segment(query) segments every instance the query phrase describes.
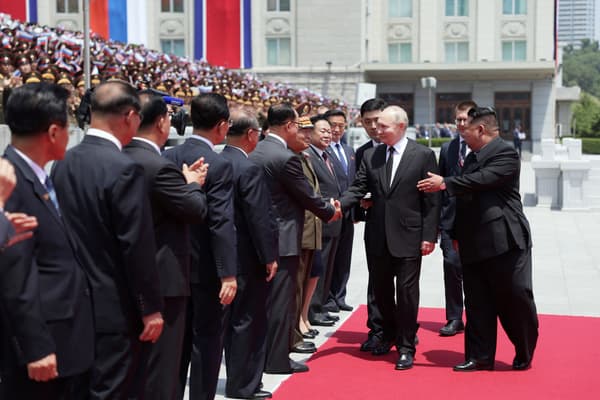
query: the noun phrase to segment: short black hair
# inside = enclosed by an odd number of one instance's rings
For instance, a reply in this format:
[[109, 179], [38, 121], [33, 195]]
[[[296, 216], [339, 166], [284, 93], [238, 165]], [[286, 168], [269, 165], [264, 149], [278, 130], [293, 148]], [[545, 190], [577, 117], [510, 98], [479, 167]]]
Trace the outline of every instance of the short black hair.
[[328, 110], [328, 111], [324, 113], [324, 117], [327, 119], [334, 116], [342, 116], [346, 122], [346, 115], [342, 110], [338, 109], [334, 109], [332, 110]]
[[139, 129], [144, 129], [155, 123], [159, 118], [167, 115], [168, 109], [166, 104], [162, 97], [149, 91], [140, 92], [141, 112], [142, 118]]
[[191, 104], [191, 119], [194, 130], [195, 129], [209, 130], [215, 127], [220, 121], [229, 119], [230, 114], [226, 98], [218, 93], [203, 93], [193, 98]]
[[380, 98], [371, 98], [373, 99], [366, 100], [361, 106], [360, 110], [360, 114], [362, 117], [365, 113], [373, 111], [383, 111], [388, 105], [386, 101]]
[[268, 110], [267, 119], [269, 126], [281, 126], [288, 122], [296, 119], [296, 111], [290, 103], [285, 102], [280, 104], [272, 105]]
[[41, 82], [39, 83], [33, 83], [21, 86], [12, 90], [6, 104], [5, 113], [5, 120], [10, 129], [12, 134], [19, 136], [32, 136], [40, 133], [47, 132], [51, 124], [56, 124], [63, 127], [67, 125], [67, 115], [68, 111], [67, 100], [70, 94], [68, 90], [56, 84], [52, 83]]
[[92, 114], [112, 115], [120, 114], [126, 111], [127, 107], [131, 107], [137, 111], [141, 109], [139, 97], [136, 88], [127, 82], [119, 80], [111, 80], [102, 83], [95, 88], [91, 96], [91, 110]]
[[311, 123], [314, 125], [319, 121], [324, 120], [328, 122], [330, 122], [329, 121], [325, 115], [327, 114], [318, 114], [310, 118]]
[[470, 109], [478, 107], [476, 103], [477, 102], [475, 102], [471, 100], [465, 100], [467, 101], [463, 101], [457, 104], [455, 108], [457, 110], [465, 111], [469, 111]]

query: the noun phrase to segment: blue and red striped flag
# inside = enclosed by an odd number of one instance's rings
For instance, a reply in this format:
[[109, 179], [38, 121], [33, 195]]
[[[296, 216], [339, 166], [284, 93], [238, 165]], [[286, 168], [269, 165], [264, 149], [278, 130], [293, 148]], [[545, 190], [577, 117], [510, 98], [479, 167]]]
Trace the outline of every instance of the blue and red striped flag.
[[27, 22], [38, 23], [37, 6], [38, 0], [7, 0], [0, 2], [0, 12], [10, 15], [14, 20], [26, 21]]
[[105, 38], [125, 43], [134, 43], [147, 45], [148, 40], [147, 35], [147, 16], [146, 11], [148, 4], [143, 0], [90, 0], [90, 22], [91, 30]]
[[194, 28], [195, 32], [194, 59], [204, 59], [214, 65], [219, 65], [231, 68], [252, 68], [251, 8], [251, 0], [222, 0], [218, 1], [204, 0], [195, 0], [194, 7]]

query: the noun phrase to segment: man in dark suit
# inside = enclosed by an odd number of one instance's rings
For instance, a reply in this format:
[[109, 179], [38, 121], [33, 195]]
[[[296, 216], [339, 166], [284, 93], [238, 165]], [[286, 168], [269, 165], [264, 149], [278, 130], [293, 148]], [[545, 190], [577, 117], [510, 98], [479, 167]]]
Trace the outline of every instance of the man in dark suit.
[[[334, 269], [334, 263], [343, 221], [339, 220], [322, 226], [322, 246], [321, 251], [316, 252], [315, 266], [319, 266], [320, 276], [311, 301], [309, 312], [309, 321], [311, 325], [330, 326], [337, 320], [329, 316], [325, 307], [329, 297]], [[338, 199], [341, 194], [340, 185], [334, 169], [333, 156], [327, 150], [331, 140], [331, 130], [329, 122], [325, 116], [319, 115], [311, 118], [311, 122], [314, 126], [311, 136], [311, 143], [306, 152], [317, 176], [321, 195], [325, 199]]]
[[143, 352], [143, 342], [155, 342], [162, 332], [163, 320], [161, 314], [163, 302], [156, 265], [154, 232], [142, 167], [121, 152], [121, 148], [128, 143], [137, 131], [141, 120], [139, 98], [134, 87], [125, 82], [115, 80], [98, 85], [91, 96], [91, 124], [82, 142], [67, 152], [65, 158], [55, 165], [52, 176], [60, 203], [63, 217], [73, 231], [79, 253], [92, 290], [95, 324], [95, 358], [92, 370], [90, 395], [91, 399], [118, 399], [136, 396], [135, 390], [140, 358]]
[[222, 95], [210, 93], [195, 97], [191, 104], [191, 118], [193, 126], [193, 135], [182, 144], [164, 152], [164, 156], [171, 160], [180, 168], [185, 164], [191, 165], [202, 156], [209, 167], [204, 187], [208, 202], [208, 214], [204, 223], [191, 225], [192, 256], [191, 267], [191, 320], [188, 332], [191, 336], [191, 343], [185, 343], [181, 372], [186, 373], [190, 357], [191, 346], [190, 398], [197, 399], [211, 399], [215, 396], [224, 343], [225, 328], [228, 324], [229, 306], [236, 294], [237, 255], [234, 219], [234, 195], [232, 164], [214, 151], [214, 146], [224, 140], [230, 125], [230, 116], [227, 101]]
[[439, 215], [439, 197], [435, 194], [425, 194], [418, 191], [416, 185], [430, 169], [437, 170], [435, 154], [428, 148], [406, 138], [405, 134], [408, 123], [406, 112], [398, 106], [389, 106], [379, 115], [377, 124], [380, 140], [386, 146], [379, 146], [366, 152], [355, 181], [339, 201], [345, 210], [358, 203], [368, 191], [372, 194], [372, 202], [365, 228], [366, 251], [372, 255], [373, 286], [376, 300], [383, 317], [383, 337], [379, 345], [371, 352], [376, 355], [386, 354], [395, 343], [400, 355], [394, 368], [401, 370], [412, 368], [415, 350], [419, 296], [419, 281], [422, 256], [432, 253], [436, 240]]
[[12, 133], [11, 144], [7, 148], [4, 156], [15, 166], [17, 185], [5, 206], [6, 210], [24, 212], [37, 218], [39, 225], [32, 238], [5, 249], [0, 258], [0, 299], [2, 344], [0, 398], [46, 399], [87, 398], [89, 371], [93, 361], [94, 335], [91, 297], [84, 271], [79, 261], [68, 228], [61, 217], [61, 210], [52, 184], [43, 168], [49, 161], [63, 158], [68, 140], [67, 105], [68, 91], [55, 84], [27, 84], [12, 91], [6, 107], [6, 119]]
[[[331, 284], [325, 309], [329, 311], [352, 311], [353, 307], [346, 303], [346, 287], [350, 273], [354, 231], [354, 223], [353, 210], [348, 210], [343, 214], [341, 230], [338, 239], [338, 245], [335, 254]], [[356, 171], [355, 152], [350, 146], [341, 141], [346, 129], [346, 114], [340, 109], [328, 111], [325, 115], [331, 127], [331, 141], [329, 146], [326, 150], [330, 156], [341, 192], [345, 191], [354, 180]]]
[[[383, 337], [383, 325], [381, 313], [377, 305], [373, 289], [373, 268], [372, 257], [368, 250], [366, 253], [367, 265], [369, 273], [367, 291], [367, 326], [369, 329], [367, 340], [361, 344], [360, 350], [364, 352], [372, 352], [380, 343]], [[368, 150], [378, 146], [380, 142], [377, 130], [377, 123], [379, 115], [387, 105], [384, 100], [377, 98], [366, 100], [362, 105], [360, 110], [362, 125], [370, 139], [356, 150], [356, 160], [357, 170], [360, 168], [364, 153]], [[354, 222], [365, 221], [369, 210], [358, 205], [354, 207]], [[371, 206], [370, 200], [363, 200], [362, 202], [365, 207]]]
[[33, 216], [18, 212], [17, 213], [1, 212], [4, 208], [7, 201], [13, 191], [16, 184], [16, 177], [14, 168], [10, 162], [4, 159], [0, 158], [0, 253], [6, 248], [23, 240], [30, 239], [33, 235], [33, 231], [37, 226], [37, 219]]
[[311, 189], [303, 173], [301, 162], [297, 155], [287, 148], [287, 140], [298, 131], [298, 115], [291, 105], [285, 103], [272, 106], [268, 110], [269, 135], [260, 142], [250, 156], [250, 160], [262, 167], [266, 175], [271, 195], [272, 209], [279, 226], [279, 249], [278, 270], [272, 282], [267, 301], [267, 310], [268, 326], [265, 371], [269, 373], [285, 374], [308, 371], [308, 367], [289, 358], [289, 352], [292, 346], [292, 331], [295, 324], [295, 285], [301, 251], [304, 212], [307, 208], [324, 221], [341, 217], [341, 209], [334, 207], [337, 203], [325, 201]]
[[248, 155], [255, 149], [259, 138], [259, 125], [255, 117], [243, 111], [239, 111], [232, 116], [232, 124], [227, 135], [227, 144], [221, 153], [222, 157], [231, 162], [233, 170], [235, 223], [237, 236], [238, 268], [237, 278], [238, 290], [231, 307], [230, 324], [226, 327], [225, 342], [225, 353], [227, 373], [226, 396], [232, 398], [254, 399], [271, 397], [271, 393], [260, 388], [265, 359], [265, 338], [267, 329], [266, 308], [266, 301], [268, 289], [267, 282], [271, 281], [277, 270], [277, 241], [278, 235], [276, 223], [272, 217], [270, 195], [262, 169], [248, 159]]
[[[444, 284], [447, 323], [439, 330], [440, 336], [452, 336], [464, 330], [464, 325], [462, 321], [463, 306], [462, 269], [458, 253], [454, 250], [450, 233], [454, 225], [456, 198], [449, 196], [447, 192], [443, 192], [440, 219], [440, 244], [443, 254]], [[457, 135], [454, 139], [443, 144], [440, 151], [439, 162], [440, 175], [445, 177], [456, 176], [460, 175], [466, 156], [470, 150], [462, 137], [463, 132], [466, 125], [468, 110], [477, 106], [472, 100], [459, 103], [455, 108]]]
[[454, 367], [454, 371], [493, 370], [496, 348], [497, 318], [515, 347], [516, 354], [512, 366], [516, 371], [530, 368], [538, 336], [538, 322], [532, 287], [531, 235], [528, 221], [523, 212], [519, 189], [520, 163], [518, 152], [500, 137], [497, 119], [494, 109], [487, 107], [469, 109], [469, 121], [463, 132], [463, 137], [472, 151], [466, 158], [461, 176], [443, 177], [433, 174], [418, 184], [419, 189], [428, 192], [446, 190], [450, 196], [456, 196], [456, 214], [452, 238], [456, 240], [462, 264], [466, 314], [465, 347], [465, 362]]
[[186, 318], [186, 305], [190, 292], [189, 272], [190, 250], [189, 223], [202, 223], [206, 216], [207, 210], [206, 197], [201, 186], [204, 182], [206, 171], [202, 159], [188, 167], [185, 163], [181, 172], [174, 163], [161, 156], [160, 150], [168, 138], [171, 125], [167, 107], [162, 97], [147, 93], [141, 93], [140, 99], [143, 118], [136, 136], [122, 151], [144, 168], [144, 176], [151, 206], [156, 246], [156, 260], [164, 303], [163, 316], [165, 323], [162, 334], [157, 342], [151, 346], [145, 365], [147, 377], [143, 390], [146, 398], [173, 399], [177, 393]]

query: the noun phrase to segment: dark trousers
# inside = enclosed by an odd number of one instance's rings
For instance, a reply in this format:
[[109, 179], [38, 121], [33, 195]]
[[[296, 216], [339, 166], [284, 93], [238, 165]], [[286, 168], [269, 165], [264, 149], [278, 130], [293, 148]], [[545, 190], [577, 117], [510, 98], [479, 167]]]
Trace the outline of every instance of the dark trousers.
[[339, 237], [338, 246], [335, 256], [331, 286], [330, 291], [329, 300], [339, 304], [345, 304], [346, 290], [347, 283], [349, 279], [350, 273], [352, 253], [354, 232], [354, 224], [351, 217], [345, 216], [343, 219], [341, 233]]
[[472, 359], [485, 363], [493, 363], [495, 358], [497, 334], [497, 317], [508, 337], [515, 347], [516, 357], [521, 362], [531, 362], [536, 345], [538, 336], [538, 318], [532, 290], [532, 272], [531, 249], [513, 249], [501, 255], [472, 264], [463, 264], [466, 318], [465, 341], [465, 356], [467, 360]]
[[145, 384], [140, 388], [144, 395], [144, 399], [171, 400], [176, 398], [178, 387], [182, 356], [184, 335], [186, 324], [186, 312], [188, 297], [164, 297], [164, 308], [162, 312], [164, 323], [163, 330], [157, 342], [153, 344], [147, 342], [142, 345], [148, 348], [147, 356], [143, 363], [143, 371], [146, 377]]
[[367, 301], [367, 326], [369, 329], [368, 337], [377, 337], [382, 340], [383, 334], [383, 318], [376, 301], [373, 285], [373, 268], [373, 258], [374, 256], [367, 253], [366, 256], [368, 271]]
[[266, 353], [265, 372], [270, 373], [289, 373], [291, 369], [289, 356], [289, 352], [292, 345], [292, 341], [293, 327], [297, 321], [292, 321], [295, 317], [296, 303], [296, 282], [299, 264], [299, 256], [287, 256], [279, 258], [278, 265], [278, 269], [271, 283], [267, 299], [267, 336]]
[[333, 273], [333, 269], [336, 251], [338, 246], [339, 237], [324, 237], [322, 239], [322, 248], [320, 252], [321, 260], [324, 267], [312, 298], [309, 310], [309, 319], [317, 318], [324, 314], [323, 306], [327, 303], [330, 291]]
[[230, 320], [225, 335], [225, 355], [227, 375], [226, 388], [226, 396], [231, 397], [251, 397], [260, 387], [265, 360], [265, 355], [267, 323], [266, 314], [267, 282], [264, 275], [260, 276], [255, 273], [237, 275], [237, 290], [235, 298], [231, 305]]
[[373, 286], [376, 300], [383, 318], [383, 340], [395, 343], [399, 352], [406, 352], [415, 353], [415, 336], [418, 328], [417, 319], [419, 300], [419, 281], [421, 265], [421, 257], [403, 258], [393, 257], [386, 248], [385, 254], [373, 257]]
[[446, 318], [448, 321], [453, 320], [462, 320], [463, 306], [463, 300], [462, 267], [458, 253], [454, 250], [451, 239], [447, 231], [441, 230], [441, 242], [440, 244], [443, 254], [444, 284], [446, 312]]
[[59, 377], [47, 382], [37, 382], [29, 379], [26, 369], [22, 369], [13, 376], [2, 376], [0, 383], [0, 399], [33, 399], [56, 400], [80, 400], [87, 399], [89, 394], [89, 373], [87, 372], [69, 377]]
[[304, 294], [304, 289], [311, 278], [310, 275], [312, 267], [315, 250], [311, 249], [302, 249], [296, 283], [296, 308], [292, 342], [293, 345], [303, 342], [303, 338], [298, 326], [302, 310], [303, 303], [305, 292]]
[[[219, 299], [220, 281], [216, 279], [211, 283], [191, 284], [191, 301], [192, 305], [191, 322], [191, 340], [190, 399], [211, 399], [215, 397], [224, 343], [224, 326], [228, 323], [229, 307], [221, 305]], [[186, 355], [181, 358], [185, 363]], [[187, 370], [187, 363], [183, 369]]]
[[108, 400], [136, 398], [143, 398], [139, 388], [144, 387], [146, 376], [138, 372], [144, 357], [144, 347], [135, 334], [128, 334], [96, 333], [95, 358], [91, 371], [90, 386], [90, 400], [97, 400], [104, 399]]

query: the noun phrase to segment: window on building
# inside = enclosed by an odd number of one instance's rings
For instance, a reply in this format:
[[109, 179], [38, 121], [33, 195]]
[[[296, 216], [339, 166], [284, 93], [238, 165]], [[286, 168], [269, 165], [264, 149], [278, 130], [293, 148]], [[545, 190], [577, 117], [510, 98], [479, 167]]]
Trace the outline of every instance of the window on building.
[[291, 42], [290, 38], [268, 38], [266, 43], [267, 45], [267, 65], [271, 65], [275, 66], [278, 65], [287, 66], [291, 65]]
[[184, 0], [161, 0], [161, 11], [164, 12], [183, 12], [184, 10]]
[[388, 5], [389, 17], [412, 17], [412, 0], [389, 0]]
[[469, 60], [469, 49], [468, 42], [446, 42], [445, 45], [445, 61], [449, 63], [466, 62]]
[[57, 13], [78, 13], [79, 11], [79, 7], [78, 0], [57, 0], [56, 5], [56, 9]]
[[414, 125], [414, 95], [411, 93], [378, 93], [376, 96], [386, 101], [387, 105], [396, 105], [402, 107], [406, 111], [409, 121], [409, 125]]
[[526, 41], [502, 41], [502, 61], [526, 61]]
[[471, 93], [438, 93], [436, 96], [436, 118], [435, 122], [446, 123], [453, 123], [455, 119], [455, 109], [458, 104], [464, 101], [472, 100], [472, 96]]
[[445, 7], [445, 16], [468, 16], [468, 0], [446, 0]]
[[290, 11], [290, 0], [268, 0], [267, 3], [267, 11]]
[[503, 0], [503, 15], [522, 15], [526, 14], [527, 3], [526, 0]]
[[527, 138], [530, 138], [531, 130], [531, 96], [530, 92], [495, 92], [495, 107], [498, 119], [501, 136], [512, 141], [513, 138], [512, 133], [516, 125], [521, 126], [522, 131], [526, 132]]
[[163, 53], [172, 54], [181, 57], [185, 57], [185, 43], [184, 39], [160, 39], [161, 46], [161, 50]]
[[388, 46], [388, 63], [408, 63], [412, 62], [412, 47], [411, 43], [389, 43]]

